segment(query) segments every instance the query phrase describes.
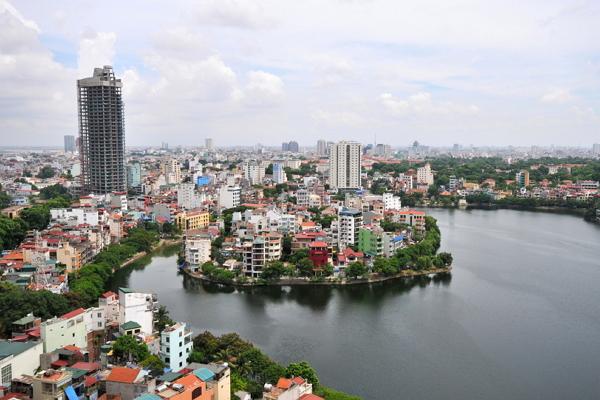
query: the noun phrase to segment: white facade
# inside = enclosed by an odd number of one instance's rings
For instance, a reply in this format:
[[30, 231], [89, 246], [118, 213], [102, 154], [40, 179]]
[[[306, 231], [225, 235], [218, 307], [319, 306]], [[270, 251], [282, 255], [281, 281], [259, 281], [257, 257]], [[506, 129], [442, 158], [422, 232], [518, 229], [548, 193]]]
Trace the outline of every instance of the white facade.
[[342, 141], [331, 146], [330, 151], [329, 162], [330, 166], [329, 171], [329, 180], [330, 186], [334, 189], [359, 189], [361, 186], [361, 173], [362, 145], [359, 143]]
[[105, 292], [99, 299], [98, 303], [100, 308], [102, 308], [107, 323], [114, 322], [119, 322], [119, 301], [116, 294], [111, 292]]
[[167, 184], [178, 184], [181, 180], [181, 167], [179, 161], [176, 159], [170, 159], [165, 161], [164, 161], [162, 165], [163, 173], [165, 177]]
[[261, 184], [264, 178], [265, 172], [265, 168], [258, 163], [254, 162], [246, 162], [243, 166], [244, 174], [244, 178], [248, 180], [251, 185], [256, 185]]
[[318, 140], [317, 143], [317, 154], [320, 156], [326, 156], [327, 154], [327, 142], [324, 140]]
[[337, 238], [339, 248], [344, 248], [358, 244], [359, 230], [362, 227], [363, 223], [362, 213], [360, 211], [351, 209], [344, 209], [339, 212], [337, 224]]
[[400, 210], [401, 208], [401, 200], [399, 196], [396, 196], [392, 193], [385, 193], [382, 195], [382, 199], [384, 204], [384, 211], [393, 210]]
[[59, 317], [55, 317], [41, 323], [41, 336], [44, 348], [44, 352], [50, 352], [68, 345], [73, 345], [77, 347], [85, 349], [87, 346], [86, 324], [84, 320], [85, 309], [79, 309]]
[[104, 308], [100, 306], [98, 307], [93, 307], [89, 308], [85, 311], [84, 318], [85, 323], [86, 327], [86, 332], [91, 332], [99, 330], [104, 330], [106, 326], [106, 312]]
[[145, 335], [152, 335], [153, 331], [153, 327], [154, 312], [156, 305], [156, 300], [153, 294], [133, 292], [127, 288], [119, 288], [119, 324], [131, 321], [138, 323], [141, 327], [141, 332]]
[[428, 163], [424, 166], [417, 169], [417, 183], [421, 184], [432, 185], [434, 182], [434, 176], [429, 163]]
[[199, 266], [211, 260], [211, 241], [209, 235], [192, 235], [186, 236], [185, 243], [185, 261], [189, 264]]
[[200, 200], [196, 193], [195, 183], [183, 183], [178, 185], [177, 190], [177, 205], [185, 209], [189, 210], [200, 207]]
[[225, 208], [231, 208], [238, 207], [240, 204], [241, 192], [241, 188], [228, 186], [222, 186], [219, 192], [219, 203], [220, 207]]
[[51, 222], [56, 223], [65, 224], [71, 226], [86, 224], [92, 226], [97, 226], [99, 223], [99, 217], [97, 209], [83, 208], [59, 208], [50, 210], [51, 218]]
[[11, 342], [2, 340], [0, 343], [0, 352], [3, 356], [0, 359], [0, 386], [10, 387], [12, 378], [24, 375], [34, 375], [36, 370], [40, 367], [40, 356], [43, 352], [43, 344], [41, 341], [37, 342]]
[[177, 372], [184, 368], [188, 363], [188, 359], [192, 351], [193, 342], [192, 341], [192, 332], [187, 328], [185, 323], [177, 323], [174, 325], [166, 328], [161, 332], [160, 347], [160, 358], [171, 371]]

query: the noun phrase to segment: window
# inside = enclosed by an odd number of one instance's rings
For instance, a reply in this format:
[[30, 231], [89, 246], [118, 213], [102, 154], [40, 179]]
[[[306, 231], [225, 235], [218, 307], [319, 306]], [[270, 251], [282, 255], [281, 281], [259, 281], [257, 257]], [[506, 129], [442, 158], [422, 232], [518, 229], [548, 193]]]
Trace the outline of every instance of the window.
[[97, 315], [98, 318], [101, 318], [102, 317], [102, 313], [100, 312], [98, 312]]
[[102, 322], [98, 322], [98, 327], [101, 328], [102, 326]]
[[4, 385], [9, 385], [11, 384], [12, 376], [12, 364], [7, 364], [9, 365], [4, 366], [1, 371], [1, 378], [0, 382]]

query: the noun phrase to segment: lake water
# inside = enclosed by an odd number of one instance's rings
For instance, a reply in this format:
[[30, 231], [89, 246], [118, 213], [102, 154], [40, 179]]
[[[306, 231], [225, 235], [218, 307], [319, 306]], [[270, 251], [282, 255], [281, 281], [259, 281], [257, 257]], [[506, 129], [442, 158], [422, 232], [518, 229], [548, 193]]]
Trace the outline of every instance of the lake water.
[[369, 399], [600, 399], [600, 228], [574, 216], [504, 210], [491, 211], [430, 210], [442, 230], [442, 249], [452, 253], [455, 261], [451, 277], [338, 288], [320, 287], [272, 287], [238, 291], [195, 282], [177, 274], [175, 255], [154, 257], [147, 267], [120, 272], [114, 286], [127, 285], [136, 290], [158, 293], [160, 304], [166, 305], [174, 319], [188, 322], [196, 333], [207, 329], [217, 334], [234, 331], [258, 345], [273, 358], [283, 363], [306, 359], [316, 368], [324, 384]]

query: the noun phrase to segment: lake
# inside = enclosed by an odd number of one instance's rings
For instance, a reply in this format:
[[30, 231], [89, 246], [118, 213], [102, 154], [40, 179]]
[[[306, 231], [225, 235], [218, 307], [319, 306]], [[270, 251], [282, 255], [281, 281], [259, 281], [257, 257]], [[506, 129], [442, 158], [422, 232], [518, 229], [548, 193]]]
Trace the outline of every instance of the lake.
[[442, 233], [442, 249], [454, 255], [452, 276], [340, 288], [322, 287], [274, 287], [237, 290], [194, 281], [177, 274], [176, 255], [155, 255], [147, 266], [119, 271], [115, 284], [158, 294], [160, 303], [166, 305], [174, 319], [188, 322], [195, 332], [209, 330], [216, 334], [234, 331], [261, 347], [268, 355], [281, 363], [306, 359], [316, 368], [323, 384], [369, 399], [577, 399], [600, 399], [600, 227], [573, 216], [508, 210], [428, 210], [437, 220]]

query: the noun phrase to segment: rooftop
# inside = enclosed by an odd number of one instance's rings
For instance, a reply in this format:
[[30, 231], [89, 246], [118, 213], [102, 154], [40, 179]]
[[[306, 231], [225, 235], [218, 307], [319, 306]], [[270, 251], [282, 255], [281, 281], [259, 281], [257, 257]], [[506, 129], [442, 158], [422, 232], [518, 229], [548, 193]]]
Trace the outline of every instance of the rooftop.
[[24, 342], [13, 342], [4, 340], [0, 340], [0, 360], [11, 355], [15, 356], [22, 353], [38, 344], [39, 343], [34, 341]]
[[136, 380], [141, 370], [132, 368], [122, 367], [114, 367], [109, 375], [106, 380], [111, 382], [132, 383]]

